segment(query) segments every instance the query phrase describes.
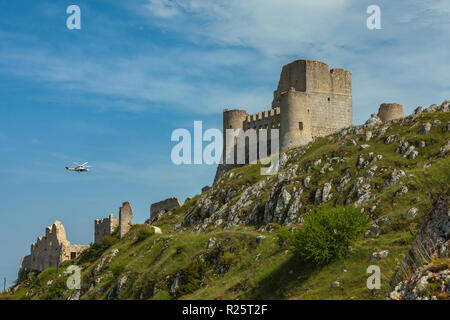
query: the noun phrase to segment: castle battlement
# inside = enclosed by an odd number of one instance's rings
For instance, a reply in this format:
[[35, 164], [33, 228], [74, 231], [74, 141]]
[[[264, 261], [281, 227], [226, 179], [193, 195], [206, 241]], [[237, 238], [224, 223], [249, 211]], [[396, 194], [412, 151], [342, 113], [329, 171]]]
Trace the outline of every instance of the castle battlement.
[[[306, 144], [316, 137], [325, 136], [341, 129], [352, 125], [352, 93], [351, 72], [341, 68], [330, 69], [327, 64], [319, 61], [305, 60], [296, 60], [282, 67], [278, 88], [274, 91], [271, 109], [252, 114], [248, 114], [245, 110], [233, 109], [234, 110], [225, 109], [223, 115], [224, 144], [223, 159], [226, 159], [226, 129], [241, 129], [245, 131], [251, 129], [270, 129], [275, 128], [279, 129], [279, 141], [280, 151], [284, 151], [290, 148]], [[216, 179], [227, 170], [232, 169], [233, 165], [226, 164], [220, 165], [216, 175]]]

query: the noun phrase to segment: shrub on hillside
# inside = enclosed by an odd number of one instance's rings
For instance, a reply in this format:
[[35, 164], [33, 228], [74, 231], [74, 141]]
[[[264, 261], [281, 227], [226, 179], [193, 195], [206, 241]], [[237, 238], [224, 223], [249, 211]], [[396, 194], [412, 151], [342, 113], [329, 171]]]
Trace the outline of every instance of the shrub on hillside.
[[155, 233], [153, 229], [140, 229], [137, 234], [137, 242], [142, 241], [153, 235]]
[[366, 229], [369, 222], [369, 218], [367, 214], [356, 208], [350, 206], [327, 209], [319, 209], [305, 219], [303, 226], [300, 230], [292, 231], [282, 228], [278, 233], [279, 243], [288, 245], [295, 253], [299, 257], [303, 260], [317, 264], [325, 264], [336, 258], [340, 258], [346, 255], [349, 251], [349, 247]]
[[118, 241], [118, 238], [113, 236], [105, 236], [97, 243], [92, 244], [88, 249], [82, 252], [79, 259], [79, 263], [89, 263], [94, 261], [98, 259], [104, 252]]

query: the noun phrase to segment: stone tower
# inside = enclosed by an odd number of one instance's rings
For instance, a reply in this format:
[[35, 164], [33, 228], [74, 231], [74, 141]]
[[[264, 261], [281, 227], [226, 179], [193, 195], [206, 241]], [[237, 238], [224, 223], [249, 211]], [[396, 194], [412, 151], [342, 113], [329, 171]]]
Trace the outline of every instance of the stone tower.
[[119, 210], [119, 238], [121, 238], [130, 230], [132, 225], [131, 222], [133, 215], [131, 207], [129, 203], [130, 202], [124, 202], [122, 206]]
[[308, 95], [306, 95], [301, 92], [296, 91], [294, 87], [292, 87], [286, 92], [280, 95], [280, 101], [281, 118], [280, 135], [280, 151], [283, 151], [295, 146], [307, 144], [312, 140], [310, 108], [308, 101]]
[[272, 103], [272, 108], [280, 107], [281, 118], [280, 135], [280, 151], [284, 151], [292, 147], [303, 145], [311, 141], [313, 137], [328, 135], [342, 128], [352, 125], [352, 103], [351, 72], [341, 69], [329, 69], [328, 65], [322, 62], [306, 60], [297, 60], [283, 67], [280, 77], [278, 88], [274, 93], [274, 99]]
[[394, 103], [385, 103], [381, 104], [378, 112], [378, 116], [381, 120], [381, 121], [385, 122], [396, 119], [400, 119], [404, 117], [404, 113], [403, 106], [402, 104]]

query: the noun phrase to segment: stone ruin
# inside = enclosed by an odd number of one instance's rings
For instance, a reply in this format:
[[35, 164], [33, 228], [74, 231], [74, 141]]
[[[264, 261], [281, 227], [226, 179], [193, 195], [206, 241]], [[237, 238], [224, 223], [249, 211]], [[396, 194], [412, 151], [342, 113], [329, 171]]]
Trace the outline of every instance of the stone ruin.
[[173, 198], [169, 198], [159, 202], [155, 203], [152, 204], [150, 210], [150, 223], [154, 222], [155, 221], [160, 218], [163, 214], [171, 210], [171, 209], [181, 207], [181, 203], [178, 198], [174, 197]]
[[19, 273], [19, 278], [22, 273], [26, 271], [36, 271], [41, 272], [46, 269], [51, 268], [57, 268], [62, 262], [77, 258], [82, 251], [86, 250], [90, 246], [84, 245], [71, 245], [69, 241], [66, 238], [66, 232], [61, 222], [56, 220], [53, 224], [47, 227], [45, 235], [38, 238], [36, 242], [31, 245], [30, 255], [25, 256], [21, 259]]
[[397, 119], [401, 119], [404, 118], [404, 109], [402, 104], [394, 103], [385, 103], [381, 104], [378, 112], [378, 116], [382, 122], [386, 122]]
[[119, 238], [121, 238], [130, 230], [132, 225], [131, 222], [133, 215], [131, 207], [129, 203], [130, 202], [124, 202], [122, 205], [119, 210]]
[[201, 189], [201, 193], [207, 192], [207, 191], [211, 189], [212, 188], [208, 185], [206, 186], [205, 186]]
[[119, 225], [119, 219], [115, 218], [113, 214], [110, 214], [109, 217], [102, 219], [96, 219], [94, 223], [95, 227], [94, 242], [97, 244], [103, 238], [112, 234], [114, 231]]

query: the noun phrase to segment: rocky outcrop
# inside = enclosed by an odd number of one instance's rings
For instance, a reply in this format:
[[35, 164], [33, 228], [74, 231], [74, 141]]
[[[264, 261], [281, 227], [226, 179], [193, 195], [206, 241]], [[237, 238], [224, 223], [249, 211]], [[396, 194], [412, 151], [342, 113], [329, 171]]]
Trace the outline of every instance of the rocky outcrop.
[[431, 210], [426, 216], [419, 232], [414, 241], [410, 251], [393, 278], [391, 283], [392, 291], [389, 296], [392, 299], [432, 299], [442, 295], [443, 298], [448, 299], [450, 292], [449, 280], [450, 272], [448, 266], [440, 267], [430, 263], [434, 259], [449, 259], [450, 221], [450, 211], [448, 205], [448, 195], [442, 195], [435, 202]]

